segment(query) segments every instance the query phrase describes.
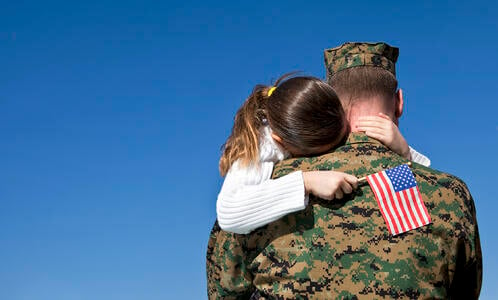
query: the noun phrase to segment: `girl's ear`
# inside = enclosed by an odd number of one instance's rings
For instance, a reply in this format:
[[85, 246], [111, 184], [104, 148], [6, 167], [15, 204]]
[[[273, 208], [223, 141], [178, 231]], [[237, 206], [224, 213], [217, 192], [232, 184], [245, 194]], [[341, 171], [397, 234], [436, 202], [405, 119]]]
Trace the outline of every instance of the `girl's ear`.
[[271, 133], [271, 136], [276, 143], [283, 147], [282, 138], [275, 134], [276, 133]]
[[283, 144], [283, 139], [279, 136], [272, 132], [271, 135], [272, 138], [278, 146], [288, 152], [292, 155], [294, 155], [297, 153], [294, 153], [287, 147]]

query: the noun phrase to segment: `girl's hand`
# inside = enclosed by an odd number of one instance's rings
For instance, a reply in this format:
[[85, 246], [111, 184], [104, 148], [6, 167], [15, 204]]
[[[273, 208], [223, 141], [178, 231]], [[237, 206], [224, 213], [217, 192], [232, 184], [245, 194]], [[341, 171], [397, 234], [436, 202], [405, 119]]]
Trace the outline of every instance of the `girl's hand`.
[[389, 148], [403, 157], [407, 159], [411, 159], [410, 151], [409, 146], [397, 127], [388, 116], [382, 113], [379, 113], [379, 116], [370, 116], [360, 117], [357, 124], [356, 129], [360, 131], [364, 131], [367, 136], [374, 138], [380, 141]]
[[310, 171], [308, 172], [303, 172], [303, 179], [306, 193], [310, 193], [320, 198], [328, 200], [339, 199], [343, 198], [344, 194], [350, 194], [355, 188], [356, 190], [358, 180], [355, 176], [340, 172], [330, 171]]

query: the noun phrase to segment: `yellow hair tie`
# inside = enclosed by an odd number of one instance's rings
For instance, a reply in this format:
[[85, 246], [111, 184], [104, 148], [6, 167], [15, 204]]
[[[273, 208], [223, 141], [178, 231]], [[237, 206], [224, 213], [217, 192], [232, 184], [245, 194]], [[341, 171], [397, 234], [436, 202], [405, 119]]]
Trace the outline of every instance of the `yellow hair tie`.
[[270, 89], [268, 92], [268, 97], [270, 97], [275, 90], [277, 88], [274, 86], [271, 88]]

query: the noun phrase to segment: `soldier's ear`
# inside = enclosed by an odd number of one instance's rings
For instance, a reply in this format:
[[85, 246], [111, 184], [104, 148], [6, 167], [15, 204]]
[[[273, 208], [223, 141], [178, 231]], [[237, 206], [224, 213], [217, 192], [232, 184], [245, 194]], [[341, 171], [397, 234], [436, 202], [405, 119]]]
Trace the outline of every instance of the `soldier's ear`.
[[[403, 112], [404, 101], [403, 98], [403, 93], [402, 89], [400, 89], [396, 92], [395, 99], [395, 118], [398, 119], [400, 118]], [[396, 122], [397, 124], [397, 119]]]

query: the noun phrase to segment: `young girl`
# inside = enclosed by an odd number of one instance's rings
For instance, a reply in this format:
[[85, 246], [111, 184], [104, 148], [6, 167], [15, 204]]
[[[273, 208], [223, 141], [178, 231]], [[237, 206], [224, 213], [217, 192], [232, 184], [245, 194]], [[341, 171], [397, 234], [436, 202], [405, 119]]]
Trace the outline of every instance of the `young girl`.
[[[220, 161], [220, 172], [225, 179], [217, 200], [217, 212], [219, 225], [224, 230], [244, 234], [278, 219], [286, 214], [304, 209], [308, 203], [309, 193], [327, 200], [339, 199], [356, 189], [357, 177], [345, 173], [332, 171], [297, 171], [274, 180], [270, 180], [274, 164], [290, 156], [309, 156], [326, 152], [339, 145], [347, 136], [349, 130], [343, 109], [336, 94], [328, 84], [314, 77], [297, 77], [289, 78], [285, 75], [277, 81], [273, 87], [258, 85], [236, 114], [231, 134], [225, 143]], [[382, 115], [365, 121], [363, 130], [380, 140], [393, 150], [408, 157], [423, 157], [408, 146], [396, 127], [387, 116]]]

